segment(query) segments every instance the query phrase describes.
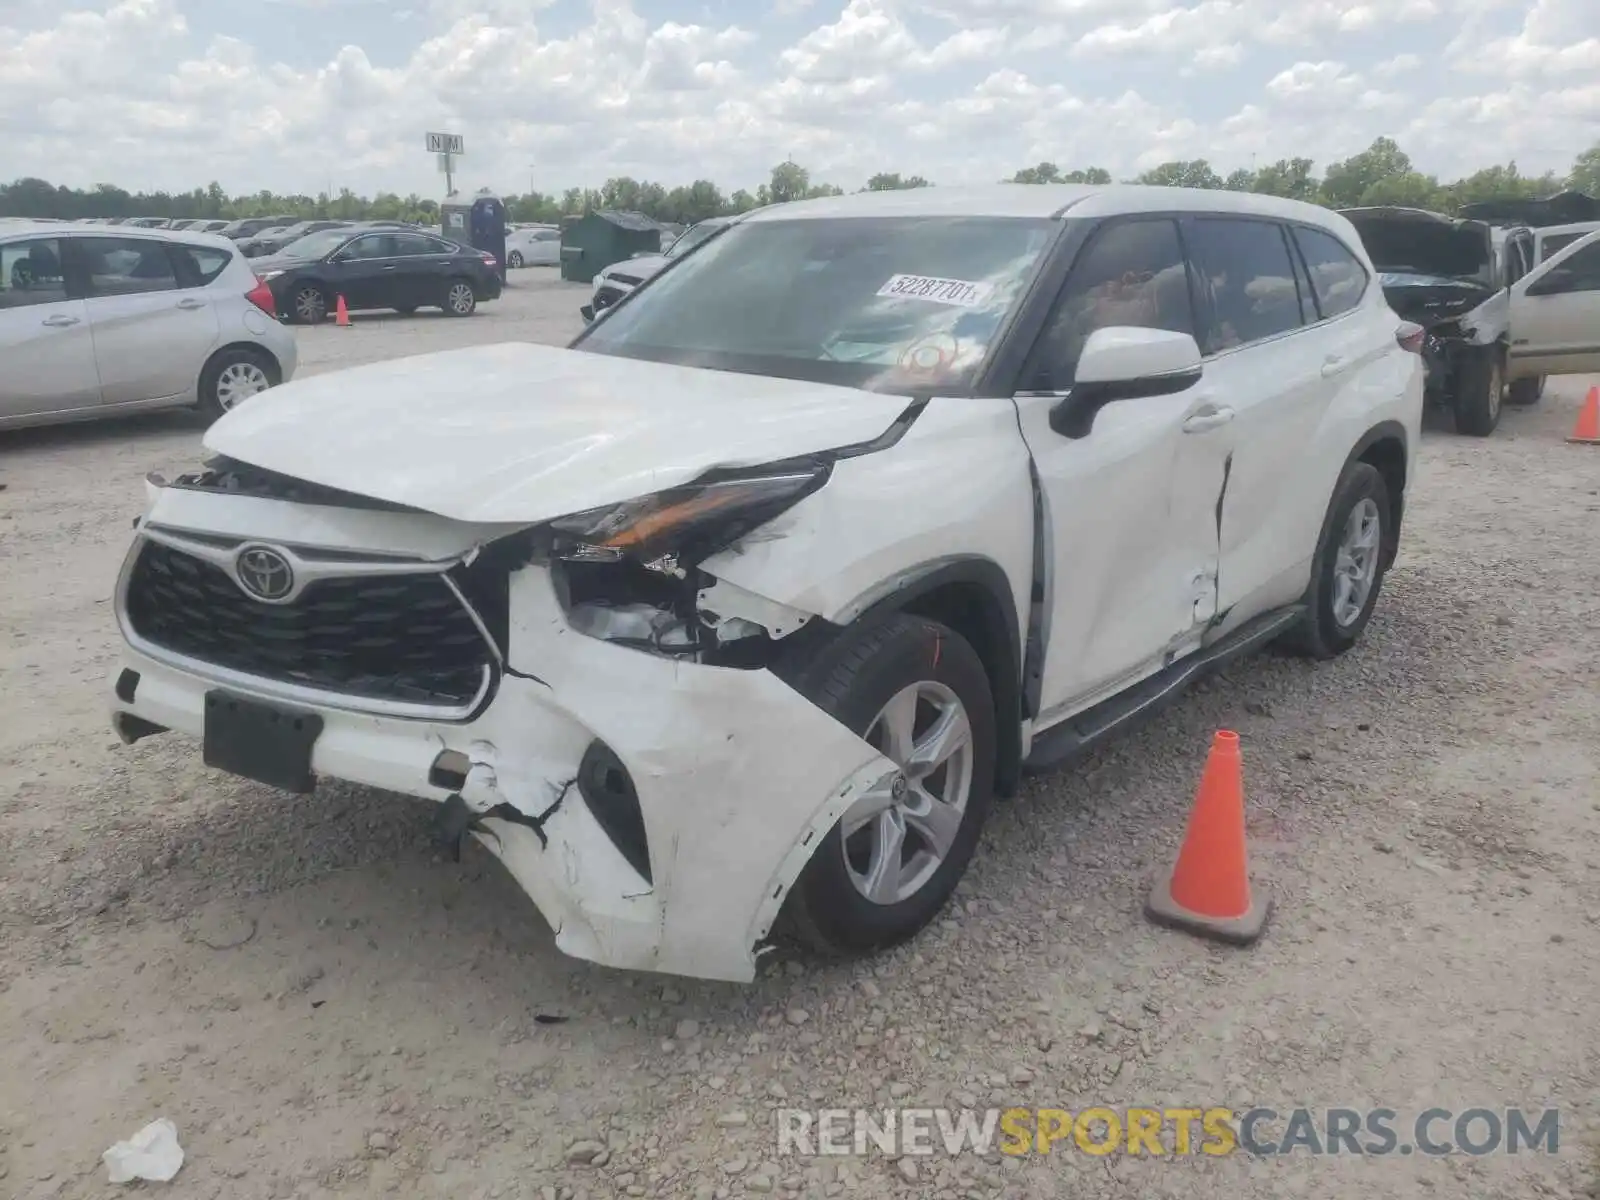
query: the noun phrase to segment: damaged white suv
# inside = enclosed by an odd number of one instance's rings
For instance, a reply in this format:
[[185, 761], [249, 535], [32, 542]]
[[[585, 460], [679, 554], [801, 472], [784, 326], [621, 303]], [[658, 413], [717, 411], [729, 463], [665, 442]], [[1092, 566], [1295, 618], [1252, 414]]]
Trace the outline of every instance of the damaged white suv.
[[207, 764], [289, 790], [334, 777], [435, 800], [449, 837], [472, 834], [500, 857], [551, 924], [563, 952], [618, 967], [747, 981], [762, 949], [786, 929], [824, 952], [864, 953], [911, 936], [940, 910], [970, 860], [992, 797], [1013, 792], [1023, 770], [1057, 765], [1224, 660], [1277, 639], [1326, 658], [1358, 641], [1394, 555], [1422, 417], [1417, 333], [1389, 309], [1355, 230], [1326, 209], [1266, 197], [1158, 188], [999, 185], [849, 196], [774, 206], [732, 223], [624, 299], [566, 348], [506, 344], [430, 354], [292, 382], [231, 412], [208, 430], [206, 468], [151, 489], [115, 598], [127, 654], [114, 683], [114, 725], [125, 741], [172, 729], [202, 739]]

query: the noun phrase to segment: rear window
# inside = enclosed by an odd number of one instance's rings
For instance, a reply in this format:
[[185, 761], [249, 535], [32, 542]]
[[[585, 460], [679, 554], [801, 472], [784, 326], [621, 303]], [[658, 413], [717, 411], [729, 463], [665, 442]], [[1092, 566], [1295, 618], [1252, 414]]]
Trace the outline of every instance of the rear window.
[[216, 279], [225, 269], [233, 256], [229, 251], [219, 248], [175, 244], [172, 248], [173, 252], [191, 266], [201, 285], [208, 284]]

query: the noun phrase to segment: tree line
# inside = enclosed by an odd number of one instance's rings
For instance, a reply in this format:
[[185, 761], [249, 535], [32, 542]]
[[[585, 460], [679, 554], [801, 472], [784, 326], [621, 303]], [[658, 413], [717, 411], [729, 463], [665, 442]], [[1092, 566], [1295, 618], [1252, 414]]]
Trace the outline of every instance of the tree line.
[[[1297, 157], [1221, 175], [1204, 158], [1163, 163], [1126, 182], [1234, 190], [1282, 196], [1337, 207], [1374, 204], [1405, 205], [1452, 213], [1463, 204], [1493, 199], [1540, 198], [1569, 188], [1600, 196], [1600, 142], [1577, 156], [1568, 174], [1523, 175], [1514, 163], [1487, 167], [1461, 179], [1446, 181], [1421, 172], [1393, 139], [1380, 136], [1365, 151], [1329, 164], [1319, 175], [1313, 159]], [[439, 201], [412, 194], [381, 193], [369, 198], [342, 188], [337, 195], [279, 194], [267, 190], [232, 197], [216, 182], [189, 192], [132, 192], [108, 183], [81, 190], [28, 177], [0, 187], [0, 216], [63, 218], [99, 217], [228, 218], [287, 215], [303, 219], [396, 219], [430, 223], [438, 221]], [[611, 178], [598, 188], [572, 188], [559, 193], [530, 192], [502, 197], [513, 222], [559, 222], [562, 218], [600, 209], [637, 211], [663, 222], [684, 224], [791, 200], [845, 194], [839, 186], [813, 182], [809, 170], [791, 161], [774, 167], [767, 183], [726, 193], [708, 179], [674, 187], [624, 176]], [[1007, 182], [1023, 184], [1066, 182], [1111, 184], [1113, 175], [1100, 166], [1066, 170], [1049, 161], [1017, 171]], [[934, 186], [922, 176], [883, 171], [866, 180], [865, 192]]]

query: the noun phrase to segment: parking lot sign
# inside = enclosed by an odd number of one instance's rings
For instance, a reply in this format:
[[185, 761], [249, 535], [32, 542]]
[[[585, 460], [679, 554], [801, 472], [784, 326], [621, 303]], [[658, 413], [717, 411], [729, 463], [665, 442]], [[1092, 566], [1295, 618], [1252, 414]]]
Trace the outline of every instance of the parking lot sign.
[[426, 137], [426, 145], [428, 152], [449, 154], [453, 156], [464, 155], [464, 137], [458, 134], [435, 132], [427, 132]]

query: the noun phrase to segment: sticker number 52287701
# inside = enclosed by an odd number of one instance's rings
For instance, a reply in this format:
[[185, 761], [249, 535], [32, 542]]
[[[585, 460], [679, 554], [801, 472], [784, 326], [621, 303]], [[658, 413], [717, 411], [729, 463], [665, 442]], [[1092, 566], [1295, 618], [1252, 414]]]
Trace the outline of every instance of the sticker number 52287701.
[[992, 289], [991, 285], [951, 279], [897, 273], [885, 282], [877, 292], [876, 296], [923, 300], [967, 308], [980, 306], [988, 299]]

